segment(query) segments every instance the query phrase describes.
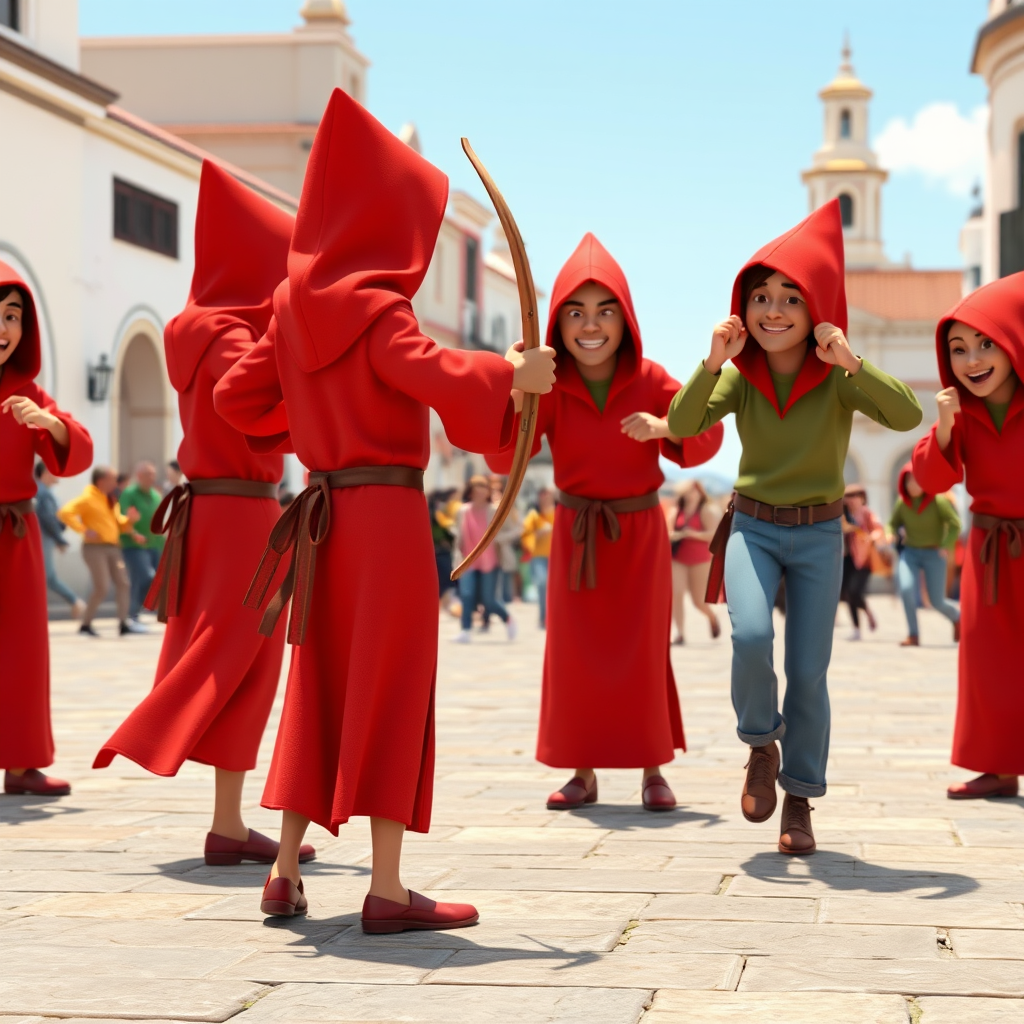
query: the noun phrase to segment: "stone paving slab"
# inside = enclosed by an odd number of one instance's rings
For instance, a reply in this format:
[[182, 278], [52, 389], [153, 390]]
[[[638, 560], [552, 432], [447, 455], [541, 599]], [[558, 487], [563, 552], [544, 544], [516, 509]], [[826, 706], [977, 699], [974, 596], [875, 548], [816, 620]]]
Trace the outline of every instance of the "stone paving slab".
[[[1024, 930], [1014, 932], [1002, 930], [973, 930], [956, 928], [950, 930], [948, 934], [955, 955], [963, 959], [975, 959], [1024, 960]], [[1024, 963], [1020, 967], [1024, 971]]]
[[653, 897], [640, 915], [641, 920], [671, 920], [675, 919], [704, 921], [785, 922], [812, 924], [817, 918], [818, 900], [789, 897], [777, 897], [769, 899], [726, 896], [660, 894]]
[[548, 890], [556, 892], [651, 892], [714, 893], [721, 886], [722, 874], [716, 871], [639, 871], [604, 869], [580, 871], [519, 870], [499, 871], [486, 871], [469, 868], [455, 868], [441, 883], [432, 887], [439, 891], [450, 889], [500, 890], [504, 891], [525, 890], [529, 891]]
[[643, 1024], [758, 1024], [769, 1021], [777, 1021], [789, 1024], [910, 1024], [908, 1002], [900, 996], [790, 992], [783, 994], [688, 991], [665, 989], [656, 994], [651, 1008], [643, 1019]]
[[1024, 1024], [1024, 1000], [952, 997], [924, 997], [915, 1001], [921, 1012], [918, 1024]]
[[958, 925], [971, 928], [1016, 929], [1024, 928], [1024, 911], [1019, 904], [970, 896], [943, 900], [894, 896], [884, 899], [867, 896], [829, 896], [821, 899], [818, 920], [822, 923], [921, 925], [950, 928]]

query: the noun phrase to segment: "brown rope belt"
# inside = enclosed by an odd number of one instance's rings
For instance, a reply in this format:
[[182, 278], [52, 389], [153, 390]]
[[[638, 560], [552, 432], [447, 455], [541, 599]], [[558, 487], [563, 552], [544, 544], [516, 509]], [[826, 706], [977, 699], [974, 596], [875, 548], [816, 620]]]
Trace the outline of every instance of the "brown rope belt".
[[596, 546], [599, 520], [607, 540], [614, 543], [620, 539], [621, 529], [617, 515], [641, 511], [657, 507], [660, 499], [657, 491], [631, 498], [603, 500], [580, 497], [559, 490], [557, 499], [558, 503], [577, 512], [571, 528], [571, 533], [574, 545], [570, 568], [570, 589], [577, 592], [580, 588], [584, 567], [586, 571], [586, 584], [588, 589], [596, 589], [597, 583]]
[[983, 584], [984, 602], [986, 606], [996, 605], [998, 596], [998, 580], [1000, 564], [1000, 535], [1005, 533], [1007, 542], [1007, 552], [1010, 558], [1016, 559], [1021, 556], [1024, 530], [1024, 520], [1004, 518], [985, 514], [974, 514], [972, 526], [985, 532], [980, 551], [980, 560], [983, 566]]
[[21, 501], [10, 503], [0, 503], [0, 531], [2, 531], [8, 518], [11, 522], [11, 528], [14, 536], [20, 539], [26, 535], [27, 529], [25, 516], [35, 513], [35, 503], [33, 498]]
[[423, 469], [398, 466], [366, 466], [327, 472], [310, 472], [309, 486], [296, 497], [275, 525], [270, 535], [267, 547], [244, 601], [246, 607], [258, 609], [262, 604], [282, 558], [294, 547], [292, 558], [283, 583], [271, 599], [261, 621], [259, 632], [265, 636], [271, 636], [283, 609], [293, 591], [295, 595], [288, 630], [288, 643], [299, 644], [304, 642], [315, 574], [316, 548], [326, 539], [330, 526], [331, 490], [362, 486], [399, 486], [423, 491]]
[[150, 529], [156, 535], [168, 534], [158, 567], [144, 602], [144, 607], [156, 611], [159, 622], [166, 622], [169, 616], [178, 616], [184, 557], [185, 538], [193, 495], [220, 495], [255, 498], [276, 498], [278, 488], [274, 483], [232, 478], [214, 478], [190, 481], [176, 486], [162, 499], [153, 516]]

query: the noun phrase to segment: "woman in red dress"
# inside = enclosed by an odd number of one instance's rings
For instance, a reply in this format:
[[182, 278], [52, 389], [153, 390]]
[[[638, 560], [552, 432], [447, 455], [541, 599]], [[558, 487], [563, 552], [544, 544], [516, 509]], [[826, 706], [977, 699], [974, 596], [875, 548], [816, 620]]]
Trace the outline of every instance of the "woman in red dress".
[[[551, 767], [576, 768], [573, 778], [547, 800], [550, 809], [572, 809], [598, 800], [595, 768], [643, 768], [643, 805], [650, 810], [668, 810], [676, 801], [659, 768], [686, 744], [669, 649], [672, 586], [669, 543], [657, 491], [664, 481], [659, 454], [685, 467], [710, 460], [722, 443], [721, 425], [685, 442], [669, 434], [664, 418], [679, 385], [660, 365], [643, 357], [641, 336], [625, 275], [594, 235], [587, 234], [561, 271], [553, 287], [546, 343], [557, 351], [557, 381], [551, 394], [540, 401], [534, 455], [546, 433], [552, 453], [558, 498], [549, 568], [547, 626], [537, 758]], [[493, 471], [508, 472], [512, 456], [504, 453], [487, 457]]]
[[9, 265], [0, 262], [0, 583], [0, 650], [3, 659], [0, 674], [0, 763], [5, 769], [4, 789], [7, 794], [67, 795], [71, 785], [39, 770], [53, 763], [54, 747], [51, 728], [47, 590], [41, 535], [34, 508], [36, 484], [33, 473], [37, 455], [55, 476], [75, 476], [91, 465], [93, 448], [89, 433], [69, 414], [63, 411], [35, 381], [41, 366], [40, 331], [33, 298], [25, 282]]
[[684, 597], [688, 593], [696, 609], [708, 619], [712, 639], [717, 639], [721, 633], [721, 628], [715, 611], [705, 598], [712, 557], [710, 550], [710, 543], [720, 517], [715, 515], [708, 502], [708, 495], [699, 480], [690, 480], [680, 485], [670, 532], [672, 547], [673, 615], [677, 631], [676, 645], [684, 645]]
[[284, 810], [280, 853], [264, 891], [263, 912], [288, 915], [307, 910], [297, 863], [300, 843], [310, 819], [335, 833], [351, 816], [370, 816], [374, 866], [362, 917], [364, 930], [376, 932], [463, 926], [478, 919], [473, 906], [435, 903], [404, 888], [399, 871], [403, 831], [429, 830], [434, 760], [434, 694], [437, 654], [437, 575], [422, 478], [429, 455], [429, 408], [437, 410], [451, 443], [469, 451], [499, 450], [511, 442], [514, 413], [510, 390], [544, 391], [554, 377], [550, 350], [500, 355], [443, 349], [421, 333], [410, 303], [426, 273], [447, 204], [447, 179], [340, 90], [334, 90], [311, 151], [288, 262], [289, 277], [275, 291], [273, 320], [265, 337], [219, 383], [216, 395], [217, 410], [264, 451], [290, 444], [310, 471], [310, 485], [289, 507], [275, 532], [253, 591], [253, 603], [262, 602], [273, 566], [295, 545], [289, 587], [271, 602], [263, 629], [269, 629], [285, 592], [294, 586], [288, 641], [295, 643], [279, 734], [262, 804]]

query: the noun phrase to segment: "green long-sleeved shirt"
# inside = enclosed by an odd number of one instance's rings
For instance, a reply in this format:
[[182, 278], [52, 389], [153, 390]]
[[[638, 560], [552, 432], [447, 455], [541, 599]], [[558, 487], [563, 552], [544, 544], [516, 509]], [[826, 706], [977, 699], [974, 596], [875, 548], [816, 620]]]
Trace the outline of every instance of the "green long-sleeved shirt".
[[889, 523], [889, 530], [893, 535], [903, 526], [906, 546], [916, 548], [954, 548], [961, 529], [961, 520], [952, 502], [943, 495], [938, 495], [919, 513], [922, 497], [913, 499], [913, 508], [908, 507], [900, 497], [895, 504]]
[[165, 539], [163, 535], [153, 534], [150, 529], [153, 516], [162, 499], [160, 492], [153, 488], [144, 491], [138, 484], [134, 483], [126, 487], [120, 496], [119, 501], [122, 511], [126, 513], [129, 508], [134, 507], [139, 511], [140, 517], [132, 530], [145, 538], [145, 543], [137, 544], [129, 534], [121, 534], [121, 545], [125, 548], [146, 548], [160, 550], [164, 547]]
[[[688, 383], [673, 399], [668, 416], [669, 429], [677, 437], [696, 436], [730, 413], [734, 413], [743, 450], [735, 490], [749, 498], [774, 505], [813, 505], [830, 503], [844, 495], [843, 469], [848, 449], [854, 411], [860, 411], [882, 425], [900, 431], [913, 430], [922, 420], [922, 409], [912, 389], [863, 360], [860, 370], [852, 377], [836, 366], [821, 383], [797, 400], [781, 419], [769, 400], [733, 366], [726, 366], [716, 377], [700, 364]], [[788, 380], [776, 380], [777, 387]]]

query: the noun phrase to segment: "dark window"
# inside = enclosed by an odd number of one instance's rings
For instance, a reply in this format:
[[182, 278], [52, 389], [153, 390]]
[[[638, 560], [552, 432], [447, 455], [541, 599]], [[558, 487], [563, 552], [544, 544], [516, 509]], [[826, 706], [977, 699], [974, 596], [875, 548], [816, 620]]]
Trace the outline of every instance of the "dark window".
[[1000, 214], [1000, 277], [1004, 277], [1017, 272], [1024, 270], [1024, 209], [1019, 208]]
[[20, 31], [20, 0], [0, 0], [0, 24], [15, 31]]
[[113, 233], [115, 238], [173, 258], [178, 258], [178, 207], [176, 203], [159, 197], [119, 180], [114, 179], [114, 222]]
[[854, 204], [853, 197], [846, 193], [843, 193], [838, 196], [839, 201], [842, 225], [844, 228], [853, 226], [854, 222]]
[[839, 135], [841, 139], [849, 139], [851, 136], [851, 112], [847, 109], [843, 109], [840, 114]]
[[465, 279], [465, 298], [477, 302], [477, 292], [479, 243], [476, 239], [467, 237], [465, 251], [466, 260]]

